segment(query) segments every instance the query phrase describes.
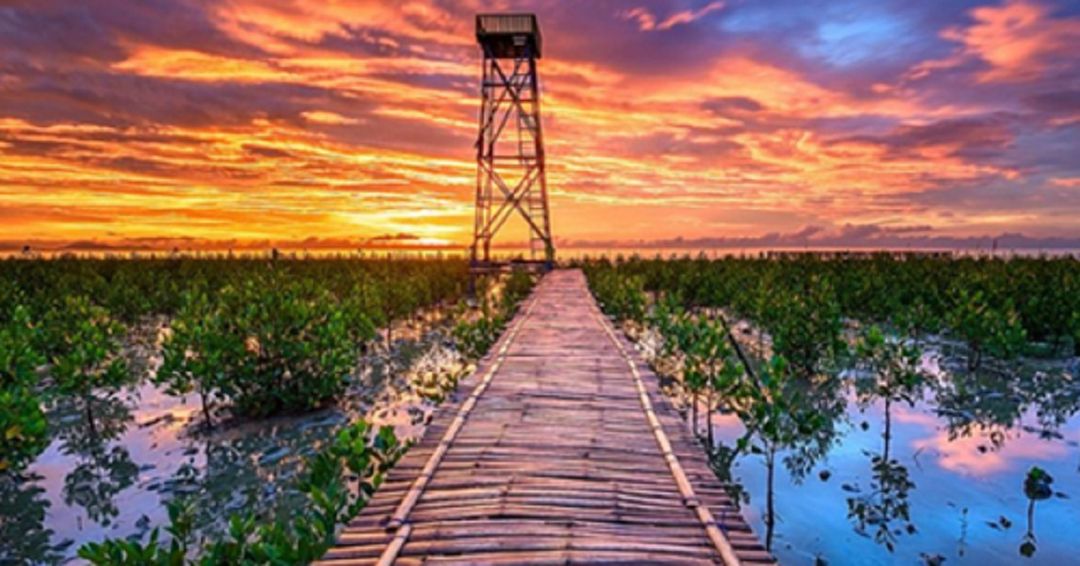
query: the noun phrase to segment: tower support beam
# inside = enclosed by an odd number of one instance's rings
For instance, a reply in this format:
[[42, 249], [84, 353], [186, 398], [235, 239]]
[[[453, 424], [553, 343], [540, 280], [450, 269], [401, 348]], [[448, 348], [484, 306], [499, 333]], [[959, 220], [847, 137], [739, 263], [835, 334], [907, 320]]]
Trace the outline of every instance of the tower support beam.
[[551, 231], [541, 119], [537, 61], [541, 56], [541, 37], [536, 17], [530, 14], [483, 14], [477, 16], [477, 39], [483, 54], [477, 153], [476, 203], [471, 258], [474, 265], [491, 264], [491, 242], [508, 220], [516, 214], [523, 219], [529, 232], [530, 259], [553, 264], [555, 251]]

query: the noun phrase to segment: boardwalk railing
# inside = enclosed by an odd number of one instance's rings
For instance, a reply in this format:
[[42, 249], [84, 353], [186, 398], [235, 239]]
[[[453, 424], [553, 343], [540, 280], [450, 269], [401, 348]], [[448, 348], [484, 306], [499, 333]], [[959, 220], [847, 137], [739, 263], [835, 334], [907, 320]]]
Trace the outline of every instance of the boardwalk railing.
[[322, 563], [335, 566], [370, 564], [448, 564], [687, 563], [757, 564], [773, 562], [707, 464], [704, 454], [666, 398], [659, 392], [657, 378], [636, 354], [631, 344], [601, 315], [580, 271], [557, 271], [547, 275], [471, 378], [440, 408], [420, 443], [398, 464], [366, 510], [346, 528]]

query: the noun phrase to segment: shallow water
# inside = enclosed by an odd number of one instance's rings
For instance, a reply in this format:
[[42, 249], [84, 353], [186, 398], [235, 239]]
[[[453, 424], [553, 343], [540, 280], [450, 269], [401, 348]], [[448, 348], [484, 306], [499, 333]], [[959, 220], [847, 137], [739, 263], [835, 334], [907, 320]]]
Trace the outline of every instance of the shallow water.
[[[946, 564], [1000, 564], [1004, 563], [1075, 564], [1080, 534], [1080, 382], [1075, 361], [1011, 363], [1005, 371], [986, 371], [972, 376], [953, 362], [943, 362], [936, 349], [930, 349], [923, 362], [937, 373], [938, 381], [915, 406], [894, 402], [890, 407], [891, 434], [886, 448], [884, 434], [886, 410], [880, 399], [864, 407], [855, 402], [849, 388], [838, 392], [839, 410], [834, 419], [836, 434], [822, 458], [815, 460], [804, 476], [778, 460], [775, 482], [776, 525], [772, 549], [782, 563], [808, 564], [819, 558], [830, 564], [921, 564], [944, 558]], [[766, 536], [766, 469], [762, 457], [750, 455], [738, 457], [731, 473], [750, 498], [742, 511], [760, 536]], [[1036, 465], [1053, 476], [1051, 497], [1032, 502], [1025, 493], [1025, 476]], [[744, 433], [736, 417], [716, 414], [712, 423], [718, 440], [730, 446]], [[873, 459], [887, 452], [891, 466], [875, 465]]]
[[[81, 406], [67, 399], [47, 410], [53, 441], [26, 471], [27, 481], [0, 480], [0, 564], [58, 563], [70, 560], [83, 543], [110, 537], [142, 537], [156, 526], [168, 524], [165, 504], [178, 497], [195, 498], [197, 528], [205, 533], [220, 530], [229, 514], [251, 508], [267, 515], [287, 514], [303, 501], [294, 484], [306, 458], [320, 450], [344, 425], [363, 416], [394, 427], [400, 438], [407, 441], [419, 435], [435, 404], [414, 391], [417, 372], [463, 371], [457, 353], [448, 345], [446, 323], [438, 316], [426, 316], [420, 321], [395, 328], [393, 356], [381, 351], [366, 357], [354, 376], [349, 393], [339, 405], [299, 416], [219, 423], [209, 435], [200, 428], [202, 416], [197, 396], [171, 397], [146, 379], [94, 405], [96, 430], [90, 431]], [[152, 373], [158, 362], [151, 340], [128, 344], [133, 353], [132, 371]]]

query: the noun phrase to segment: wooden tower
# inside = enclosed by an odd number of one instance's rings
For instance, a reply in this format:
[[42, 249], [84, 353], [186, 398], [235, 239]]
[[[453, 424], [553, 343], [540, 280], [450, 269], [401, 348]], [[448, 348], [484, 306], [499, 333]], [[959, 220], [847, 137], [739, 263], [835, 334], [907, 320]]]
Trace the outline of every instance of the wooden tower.
[[530, 259], [552, 266], [555, 252], [551, 232], [540, 109], [537, 61], [542, 56], [542, 39], [536, 16], [532, 14], [481, 14], [476, 17], [476, 33], [483, 57], [479, 127], [477, 142], [477, 175], [474, 235], [471, 250], [472, 266], [481, 268], [492, 265], [490, 251], [492, 239], [515, 212], [526, 222], [529, 232]]

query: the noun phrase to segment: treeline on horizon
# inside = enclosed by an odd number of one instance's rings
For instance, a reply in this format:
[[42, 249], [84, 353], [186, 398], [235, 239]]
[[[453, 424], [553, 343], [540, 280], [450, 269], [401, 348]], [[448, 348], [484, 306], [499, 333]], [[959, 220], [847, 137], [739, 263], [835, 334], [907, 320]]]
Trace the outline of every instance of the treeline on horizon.
[[[266, 255], [256, 257], [232, 256], [223, 253], [196, 257], [182, 256], [153, 258], [114, 256], [101, 257], [68, 255], [34, 260], [10, 258], [0, 261], [0, 306], [18, 302], [29, 306], [39, 314], [70, 296], [84, 296], [125, 322], [136, 322], [141, 315], [172, 315], [177, 311], [185, 294], [191, 291], [213, 293], [231, 284], [272, 275], [277, 281], [314, 282], [336, 297], [344, 297], [359, 289], [366, 289], [369, 297], [375, 288], [392, 296], [369, 298], [389, 317], [412, 311], [415, 307], [456, 291], [467, 271], [467, 264], [462, 259], [446, 258], [355, 257]], [[402, 285], [387, 285], [396, 281], [418, 287], [404, 292]], [[412, 282], [421, 280], [432, 287], [421, 288]], [[443, 273], [443, 277], [432, 277], [432, 270]]]
[[686, 308], [723, 308], [773, 329], [812, 342], [826, 340], [841, 318], [870, 323], [881, 323], [902, 334], [947, 332], [962, 339], [977, 351], [1010, 357], [1034, 343], [1044, 343], [1054, 352], [1071, 342], [1076, 355], [1080, 355], [1080, 262], [1072, 257], [1004, 257], [879, 252], [862, 254], [842, 253], [776, 253], [747, 256], [647, 259], [637, 256], [595, 259], [579, 262], [605, 292], [617, 311], [644, 309], [634, 289], [675, 296]]

